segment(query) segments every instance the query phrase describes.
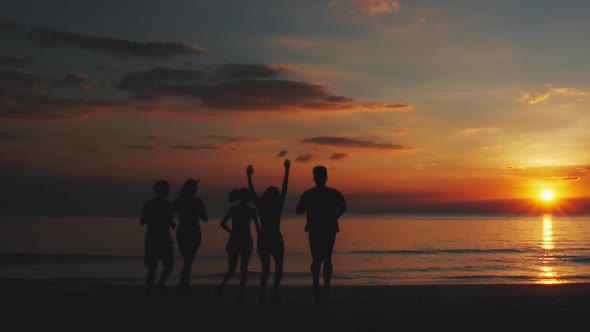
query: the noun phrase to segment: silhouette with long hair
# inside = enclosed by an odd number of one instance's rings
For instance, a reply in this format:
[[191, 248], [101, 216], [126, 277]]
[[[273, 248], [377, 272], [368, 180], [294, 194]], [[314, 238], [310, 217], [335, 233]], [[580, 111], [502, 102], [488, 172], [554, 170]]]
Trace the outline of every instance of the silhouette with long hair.
[[323, 166], [317, 166], [313, 168], [313, 178], [316, 186], [304, 192], [300, 199], [296, 208], [296, 212], [299, 216], [307, 211], [307, 219], [305, 230], [309, 236], [309, 241], [312, 258], [311, 270], [313, 283], [314, 298], [316, 302], [320, 301], [322, 297], [319, 278], [321, 269], [323, 263], [324, 292], [324, 296], [329, 294], [331, 280], [333, 270], [332, 261], [332, 254], [335, 242], [336, 234], [339, 230], [338, 218], [342, 216], [346, 209], [346, 204], [343, 195], [337, 190], [326, 186], [327, 177], [327, 169]]
[[[226, 247], [226, 251], [228, 255], [228, 269], [222, 281], [216, 289], [215, 293], [220, 296], [231, 277], [235, 274], [237, 266], [238, 258], [240, 259], [240, 284], [239, 301], [243, 300], [247, 282], [248, 266], [253, 247], [253, 242], [250, 230], [251, 222], [254, 221], [257, 234], [260, 232], [260, 226], [255, 209], [249, 206], [252, 196], [248, 188], [239, 188], [231, 191], [228, 196], [228, 202], [233, 203], [237, 202], [239, 203], [231, 207], [222, 219], [220, 225], [224, 230], [230, 234]], [[226, 225], [231, 218], [232, 224], [232, 228]]]
[[201, 198], [195, 196], [197, 192], [197, 186], [200, 180], [188, 179], [180, 190], [177, 197], [173, 202], [173, 204], [178, 222], [176, 237], [179, 250], [183, 259], [183, 266], [178, 289], [180, 294], [187, 296], [190, 284], [192, 266], [195, 255], [201, 243], [201, 232], [199, 220], [207, 222], [208, 218], [206, 210]]
[[140, 225], [147, 225], [144, 244], [145, 256], [144, 263], [148, 270], [146, 278], [146, 292], [148, 295], [152, 293], [154, 286], [156, 272], [159, 261], [162, 261], [163, 269], [157, 287], [162, 292], [166, 281], [172, 272], [174, 261], [174, 254], [173, 241], [170, 232], [170, 228], [175, 229], [174, 214], [174, 210], [172, 204], [167, 199], [170, 187], [169, 183], [163, 180], [159, 180], [154, 183], [153, 187], [156, 197], [144, 203], [140, 218]]
[[287, 158], [284, 163], [285, 170], [281, 192], [276, 186], [269, 186], [259, 198], [254, 188], [252, 177], [254, 170], [253, 166], [249, 165], [246, 170], [247, 174], [249, 188], [252, 194], [260, 221], [261, 227], [257, 243], [257, 250], [261, 259], [262, 271], [260, 282], [260, 290], [259, 299], [261, 303], [267, 302], [265, 293], [267, 283], [270, 273], [270, 269], [271, 255], [274, 259], [275, 267], [275, 272], [272, 293], [272, 300], [276, 303], [280, 301], [279, 292], [283, 272], [284, 252], [284, 241], [280, 229], [281, 215], [286, 198], [290, 165], [290, 161]]

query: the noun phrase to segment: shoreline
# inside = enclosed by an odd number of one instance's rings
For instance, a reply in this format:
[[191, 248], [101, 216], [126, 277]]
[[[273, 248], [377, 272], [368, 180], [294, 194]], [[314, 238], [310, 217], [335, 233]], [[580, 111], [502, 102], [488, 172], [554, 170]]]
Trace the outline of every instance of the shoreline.
[[311, 286], [285, 286], [281, 288], [282, 301], [278, 304], [258, 304], [258, 284], [249, 286], [243, 303], [237, 302], [238, 286], [229, 284], [225, 293], [218, 297], [213, 294], [214, 287], [207, 285], [192, 285], [190, 298], [177, 298], [173, 284], [166, 288], [166, 295], [156, 294], [146, 297], [141, 286], [124, 286], [102, 285], [68, 288], [56, 284], [32, 282], [21, 280], [3, 280], [0, 287], [4, 312], [9, 321], [13, 321], [24, 330], [36, 331], [50, 327], [62, 330], [136, 330], [149, 331], [201, 329], [220, 331], [250, 330], [263, 331], [444, 331], [478, 331], [563, 330], [570, 326], [577, 326], [576, 330], [583, 330], [587, 322], [586, 313], [590, 305], [590, 283], [578, 283], [547, 285], [533, 284], [429, 285], [352, 286], [333, 285], [331, 294], [320, 303], [314, 303]]

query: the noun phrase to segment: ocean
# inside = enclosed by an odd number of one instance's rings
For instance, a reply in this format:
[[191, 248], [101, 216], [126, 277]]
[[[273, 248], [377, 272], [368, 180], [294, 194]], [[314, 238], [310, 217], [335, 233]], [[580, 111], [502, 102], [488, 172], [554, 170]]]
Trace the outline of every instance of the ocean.
[[[471, 284], [534, 283], [548, 284], [590, 282], [590, 216], [485, 216], [355, 215], [349, 214], [341, 217], [333, 258], [334, 268], [333, 285]], [[137, 218], [19, 217], [0, 217], [0, 278], [4, 279], [121, 284], [143, 284], [146, 270], [143, 265], [143, 241], [145, 228], [139, 225]], [[224, 250], [228, 235], [219, 227], [220, 216], [213, 216], [208, 223], [202, 223], [203, 242], [194, 261], [192, 276], [192, 284], [217, 284], [227, 268], [227, 257]], [[310, 285], [309, 266], [311, 262], [303, 216], [283, 216], [282, 229], [286, 247], [284, 285]], [[258, 256], [254, 251], [250, 261], [249, 285], [257, 286], [261, 266]], [[177, 257], [169, 285], [177, 282], [182, 263], [181, 257]], [[237, 284], [239, 278], [237, 274], [229, 284]]]

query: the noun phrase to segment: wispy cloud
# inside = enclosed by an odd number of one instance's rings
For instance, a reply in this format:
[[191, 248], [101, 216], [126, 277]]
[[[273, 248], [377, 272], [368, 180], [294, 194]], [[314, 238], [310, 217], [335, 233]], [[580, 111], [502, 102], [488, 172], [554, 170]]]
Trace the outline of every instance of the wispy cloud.
[[426, 18], [421, 18], [405, 25], [398, 26], [394, 26], [386, 27], [383, 31], [384, 34], [389, 35], [400, 35], [410, 33], [414, 33], [422, 30], [428, 22]]
[[246, 136], [237, 136], [223, 135], [219, 135], [209, 134], [211, 135], [207, 135], [207, 138], [220, 141], [224, 143], [232, 143], [253, 142], [260, 142], [264, 140], [258, 138]]
[[405, 128], [395, 128], [394, 130], [393, 128], [393, 133], [396, 134], [405, 134], [409, 133], [409, 129]]
[[386, 143], [379, 143], [369, 140], [364, 140], [341, 136], [321, 136], [319, 137], [315, 137], [304, 139], [300, 142], [313, 144], [317, 145], [342, 147], [359, 148], [379, 149], [384, 150], [415, 150], [415, 148], [403, 146], [398, 144]]
[[398, 12], [401, 8], [401, 3], [396, 0], [334, 0], [330, 1], [330, 6], [348, 6], [351, 8], [351, 12], [356, 13], [366, 13], [370, 15], [384, 14], [387, 13]]
[[89, 36], [75, 33], [43, 28], [35, 28], [29, 34], [29, 40], [34, 43], [48, 47], [72, 47], [99, 51], [112, 54], [162, 58], [169, 58], [180, 55], [200, 54], [208, 52], [202, 47], [194, 44], [171, 42], [157, 42], [153, 41], [147, 42], [131, 41], [127, 40], [96, 36]]
[[546, 101], [550, 98], [554, 96], [575, 97], [580, 98], [588, 95], [588, 92], [576, 88], [568, 87], [553, 87], [549, 86], [546, 90], [541, 92], [535, 93], [527, 93], [522, 96], [522, 99], [526, 101], [532, 105], [541, 103]]
[[480, 127], [476, 128], [470, 128], [464, 129], [459, 131], [460, 134], [469, 136], [474, 135], [492, 135], [496, 134], [499, 130], [499, 128], [493, 127]]
[[155, 149], [155, 146], [151, 145], [130, 144], [129, 144], [126, 144], [122, 146], [129, 149], [144, 150], [151, 150]]
[[328, 158], [332, 160], [341, 161], [346, 159], [350, 156], [346, 153], [334, 153]]
[[319, 158], [317, 155], [310, 153], [305, 153], [307, 154], [299, 155], [295, 160], [296, 162], [305, 163], [316, 160]]
[[286, 150], [281, 150], [277, 155], [277, 157], [281, 157], [279, 158], [285, 157], [288, 153], [288, 151]]
[[186, 150], [192, 151], [195, 150], [213, 150], [217, 149], [217, 147], [212, 145], [172, 145], [169, 147], [173, 149]]
[[590, 166], [563, 166], [541, 167], [510, 166], [509, 166], [502, 167], [503, 170], [515, 176], [546, 181], [558, 181], [571, 182], [580, 180], [589, 174]]

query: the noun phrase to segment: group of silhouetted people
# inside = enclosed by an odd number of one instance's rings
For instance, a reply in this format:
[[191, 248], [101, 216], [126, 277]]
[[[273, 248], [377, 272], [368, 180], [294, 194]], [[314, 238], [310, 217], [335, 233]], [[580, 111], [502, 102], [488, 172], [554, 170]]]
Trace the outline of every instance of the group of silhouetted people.
[[[230, 207], [222, 219], [220, 226], [230, 234], [225, 249], [228, 256], [228, 269], [214, 293], [221, 295], [226, 285], [237, 270], [237, 264], [240, 259], [240, 300], [244, 298], [248, 275], [248, 265], [253, 249], [253, 240], [250, 230], [253, 222], [257, 233], [257, 251], [260, 257], [262, 268], [259, 299], [261, 303], [266, 302], [266, 287], [271, 267], [271, 258], [274, 259], [275, 271], [271, 298], [274, 303], [281, 301], [279, 291], [283, 273], [285, 247], [280, 228], [281, 216], [286, 199], [290, 167], [291, 163], [287, 158], [284, 163], [285, 171], [281, 190], [274, 186], [268, 187], [261, 196], [257, 195], [252, 178], [255, 169], [250, 164], [246, 169], [248, 188], [233, 189], [228, 195], [228, 201], [236, 204]], [[178, 288], [180, 294], [188, 296], [192, 264], [197, 250], [201, 243], [201, 233], [199, 221], [208, 222], [206, 209], [201, 199], [196, 196], [198, 180], [188, 179], [180, 190], [177, 198], [171, 202], [167, 199], [170, 187], [169, 183], [163, 180], [156, 181], [153, 187], [156, 197], [146, 202], [142, 209], [140, 222], [147, 225], [145, 240], [145, 265], [148, 270], [146, 278], [146, 293], [151, 294], [155, 288], [162, 291], [165, 283], [172, 272], [174, 261], [174, 243], [169, 230], [177, 228], [176, 239], [184, 263]], [[336, 235], [339, 230], [338, 219], [345, 211], [346, 205], [343, 195], [337, 190], [326, 187], [327, 169], [323, 166], [315, 166], [313, 170], [313, 176], [316, 186], [304, 192], [299, 201], [296, 210], [297, 214], [307, 213], [307, 220], [305, 230], [309, 235], [309, 242], [312, 259], [311, 270], [313, 282], [314, 299], [318, 301], [329, 292], [332, 273], [332, 256]], [[163, 267], [159, 281], [155, 285], [157, 265], [161, 260]], [[320, 274], [323, 265], [323, 292], [320, 283]], [[254, 208], [249, 205], [253, 200]], [[231, 219], [231, 227], [227, 225]]]

